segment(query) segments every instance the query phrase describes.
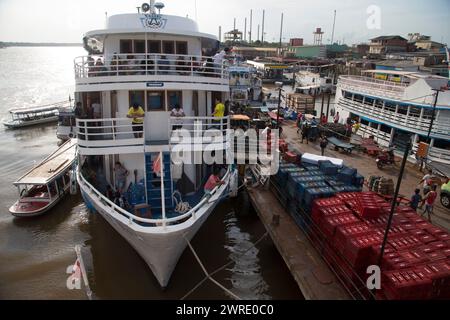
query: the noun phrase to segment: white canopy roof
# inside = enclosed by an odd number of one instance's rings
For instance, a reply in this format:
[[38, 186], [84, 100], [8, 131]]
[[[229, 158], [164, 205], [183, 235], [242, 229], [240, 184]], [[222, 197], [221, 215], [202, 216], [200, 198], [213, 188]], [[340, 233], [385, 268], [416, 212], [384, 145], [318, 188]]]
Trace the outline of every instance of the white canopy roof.
[[71, 139], [63, 145], [57, 150], [28, 172], [13, 184], [16, 185], [44, 185], [50, 182], [67, 170], [74, 162], [76, 154], [76, 147], [77, 143], [75, 139]]
[[51, 106], [39, 107], [24, 108], [10, 109], [9, 112], [15, 114], [19, 115], [22, 114], [27, 114], [44, 112], [55, 111], [55, 112], [58, 111], [59, 107], [54, 105]]

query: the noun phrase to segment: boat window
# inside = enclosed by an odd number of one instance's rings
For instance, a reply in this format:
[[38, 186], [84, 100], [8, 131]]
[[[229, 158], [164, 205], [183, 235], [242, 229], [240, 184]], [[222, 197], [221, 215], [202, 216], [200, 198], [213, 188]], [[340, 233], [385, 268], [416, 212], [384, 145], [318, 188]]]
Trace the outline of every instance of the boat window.
[[446, 150], [450, 150], [450, 142], [445, 140], [435, 139], [434, 144], [434, 148], [437, 148]]
[[149, 40], [148, 43], [148, 52], [152, 54], [160, 54], [161, 52], [161, 41], [157, 40]]
[[396, 110], [396, 104], [387, 101], [386, 103], [385, 101], [385, 110], [388, 111], [395, 112]]
[[177, 41], [176, 44], [176, 54], [183, 55], [187, 55], [188, 53], [188, 46], [187, 42], [183, 41]]
[[132, 103], [139, 103], [144, 109], [145, 103], [145, 92], [143, 91], [130, 91], [129, 94], [129, 105], [130, 107], [134, 104]]
[[165, 92], [163, 91], [157, 91], [151, 92], [153, 91], [148, 91], [147, 94], [147, 111], [160, 111], [165, 110]]
[[411, 106], [410, 108], [410, 112], [409, 116], [411, 117], [415, 117], [419, 118], [421, 114], [421, 109], [416, 107]]
[[379, 99], [376, 99], [375, 102], [375, 106], [378, 108], [382, 109], [383, 107], [383, 101]]
[[361, 124], [367, 126], [369, 125], [369, 122], [367, 120], [361, 119]]
[[133, 41], [131, 40], [120, 40], [120, 52], [121, 54], [128, 53], [132, 53], [133, 51]]
[[398, 113], [403, 115], [407, 115], [408, 111], [408, 106], [400, 105], [398, 111]]
[[380, 128], [381, 131], [388, 134], [391, 134], [392, 129], [391, 128], [387, 126], [382, 124]]
[[363, 102], [363, 96], [361, 95], [355, 94], [354, 97], [354, 101], [361, 103]]
[[134, 43], [134, 53], [145, 53], [145, 40], [135, 40]]
[[173, 109], [175, 106], [177, 104], [181, 106], [182, 106], [182, 91], [168, 91], [167, 94], [168, 100], [168, 104], [169, 110]]
[[166, 54], [173, 54], [175, 53], [174, 42], [172, 41], [163, 41], [163, 53]]
[[431, 119], [433, 116], [433, 109], [424, 109], [423, 118], [426, 119]]
[[369, 97], [365, 97], [365, 99], [364, 103], [367, 105], [368, 105], [372, 106], [374, 102], [374, 99]]

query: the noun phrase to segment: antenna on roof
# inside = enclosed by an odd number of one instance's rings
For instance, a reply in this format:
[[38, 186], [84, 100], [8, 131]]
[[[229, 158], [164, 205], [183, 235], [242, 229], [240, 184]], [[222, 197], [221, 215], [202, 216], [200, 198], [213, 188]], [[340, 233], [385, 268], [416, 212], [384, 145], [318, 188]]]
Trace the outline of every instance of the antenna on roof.
[[162, 10], [165, 6], [162, 2], [158, 2], [154, 4], [155, 8], [158, 9], [158, 14], [160, 14], [161, 8]]
[[142, 4], [141, 8], [143, 12], [147, 13], [148, 12], [151, 14], [156, 14], [155, 8], [158, 9], [158, 14], [160, 14], [161, 8], [162, 10], [165, 6], [163, 3], [159, 2], [156, 3], [155, 0], [150, 0], [150, 3], [146, 3]]

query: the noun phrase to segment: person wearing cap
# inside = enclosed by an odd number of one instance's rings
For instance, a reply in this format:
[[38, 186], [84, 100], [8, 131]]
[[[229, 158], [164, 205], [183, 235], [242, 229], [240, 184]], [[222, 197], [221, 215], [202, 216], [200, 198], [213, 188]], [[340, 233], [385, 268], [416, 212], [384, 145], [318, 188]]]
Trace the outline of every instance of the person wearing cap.
[[135, 102], [129, 110], [128, 114], [127, 115], [128, 118], [133, 119], [132, 121], [132, 125], [135, 138], [142, 138], [143, 136], [143, 130], [144, 132], [143, 125], [145, 116], [145, 112], [141, 106], [137, 103]]

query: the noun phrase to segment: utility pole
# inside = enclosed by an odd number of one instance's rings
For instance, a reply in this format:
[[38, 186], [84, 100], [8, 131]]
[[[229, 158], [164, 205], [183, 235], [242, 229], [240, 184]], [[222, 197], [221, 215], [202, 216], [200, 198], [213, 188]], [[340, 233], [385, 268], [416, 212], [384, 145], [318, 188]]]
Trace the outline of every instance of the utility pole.
[[381, 268], [382, 263], [389, 234], [392, 224], [392, 222], [396, 206], [397, 206], [397, 200], [400, 190], [401, 184], [403, 177], [406, 164], [409, 154], [410, 151], [412, 147], [412, 143], [413, 142], [409, 141], [405, 149], [405, 151], [400, 172], [398, 179], [396, 188], [393, 200], [392, 199], [392, 204], [389, 218], [386, 230], [385, 231], [384, 237], [378, 262], [378, 266]]
[[263, 8], [262, 21], [262, 29], [261, 42], [264, 43], [264, 37], [265, 21], [265, 11]]
[[280, 36], [280, 40], [279, 44], [280, 48], [280, 52], [281, 54], [282, 43], [283, 27], [284, 17], [284, 13], [282, 13], [281, 16], [281, 21]]
[[[427, 136], [427, 141], [428, 145], [427, 156], [426, 155], [425, 161], [427, 161], [431, 150], [431, 141], [432, 143], [431, 135], [435, 119], [437, 103], [438, 101], [439, 93], [442, 91], [439, 89], [431, 89], [436, 92], [435, 95], [435, 97], [433, 105], [432, 117], [429, 128]], [[423, 170], [424, 160], [423, 162], [424, 159], [422, 159], [421, 164], [421, 171]]]
[[332, 31], [331, 44], [333, 44], [334, 40], [335, 29], [336, 15], [336, 10], [334, 10], [334, 18]]
[[252, 41], [252, 9], [250, 12], [250, 19], [249, 34], [249, 42], [251, 45]]
[[258, 23], [257, 34], [257, 41], [261, 40], [260, 39], [260, 26]]
[[245, 18], [244, 31], [244, 39], [242, 40], [246, 41], [247, 39], [247, 17]]
[[329, 119], [330, 106], [331, 100], [331, 94], [329, 93], [327, 93], [328, 97], [327, 106], [327, 122]]
[[435, 98], [433, 106], [433, 110], [432, 117], [429, 128], [427, 138], [428, 143], [432, 144], [431, 143], [431, 134], [435, 119], [435, 116], [436, 110], [439, 94], [441, 90], [439, 89], [434, 89], [432, 90], [436, 92], [435, 94]]

